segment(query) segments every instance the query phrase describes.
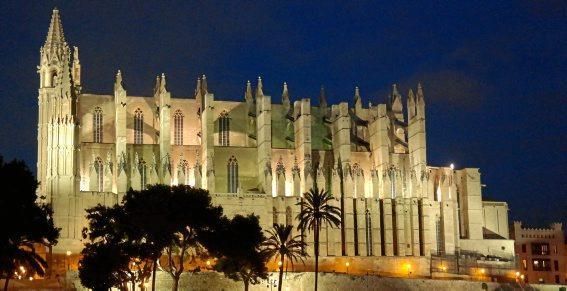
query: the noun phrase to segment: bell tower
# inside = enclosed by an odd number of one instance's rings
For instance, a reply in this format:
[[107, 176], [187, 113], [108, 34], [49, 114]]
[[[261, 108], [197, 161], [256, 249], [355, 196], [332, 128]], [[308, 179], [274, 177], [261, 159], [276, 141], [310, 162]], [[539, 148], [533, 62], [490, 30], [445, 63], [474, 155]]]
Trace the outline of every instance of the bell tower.
[[76, 152], [78, 129], [76, 118], [76, 98], [80, 88], [80, 65], [78, 57], [78, 49], [75, 47], [73, 62], [71, 62], [71, 51], [65, 39], [59, 11], [56, 7], [52, 13], [51, 20], [46, 40], [40, 51], [40, 61], [38, 71], [40, 79], [38, 99], [39, 112], [38, 121], [38, 153], [37, 172], [40, 185], [38, 190], [40, 195], [44, 195], [54, 208], [54, 219], [56, 226], [62, 228], [60, 236], [63, 246], [66, 239], [76, 239], [80, 237], [80, 230], [75, 230], [75, 196], [78, 190]]

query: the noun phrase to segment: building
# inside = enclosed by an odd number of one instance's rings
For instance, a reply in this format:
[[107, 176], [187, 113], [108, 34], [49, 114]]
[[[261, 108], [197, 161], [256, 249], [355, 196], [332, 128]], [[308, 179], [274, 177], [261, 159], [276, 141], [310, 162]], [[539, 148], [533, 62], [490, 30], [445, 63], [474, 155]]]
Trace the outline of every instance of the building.
[[523, 226], [521, 222], [515, 221], [512, 230], [515, 241], [515, 248], [520, 264], [520, 271], [524, 276], [524, 280], [528, 283], [567, 284], [567, 245], [561, 223], [552, 223], [549, 228], [528, 228]]
[[273, 98], [264, 92], [260, 77], [254, 85], [247, 83], [242, 102], [220, 101], [209, 89], [204, 75], [197, 80], [195, 94], [171, 97], [164, 74], [157, 75], [152, 96], [129, 96], [123, 85], [121, 71], [117, 71], [113, 91], [106, 95], [89, 94], [81, 91], [81, 66], [77, 47], [70, 48], [65, 40], [59, 11], [54, 9], [47, 37], [40, 51], [39, 77], [38, 165], [39, 191], [53, 203], [55, 223], [63, 229], [54, 253], [77, 252], [82, 248], [81, 231], [86, 224], [84, 210], [99, 203], [109, 205], [119, 202], [128, 188], [141, 189], [152, 183], [185, 184], [209, 189], [215, 203], [222, 205], [228, 215], [254, 213], [260, 216], [261, 225], [267, 229], [274, 223], [292, 223], [299, 210], [296, 205], [304, 192], [316, 186], [332, 193], [344, 216], [340, 229], [323, 228], [321, 254], [325, 257], [405, 257], [428, 258], [433, 254], [451, 255], [461, 252], [513, 258], [513, 243], [503, 231], [497, 239], [485, 239], [485, 228], [507, 225], [507, 210], [497, 215], [499, 222], [495, 224], [482, 201], [481, 175], [478, 168], [455, 169], [451, 166], [432, 166], [427, 164], [425, 95], [421, 85], [409, 91], [405, 103], [395, 84], [386, 104], [365, 106], [358, 87], [354, 90], [353, 107], [347, 102], [329, 105], [322, 89], [316, 107], [308, 97], [292, 101], [286, 83], [280, 98]]

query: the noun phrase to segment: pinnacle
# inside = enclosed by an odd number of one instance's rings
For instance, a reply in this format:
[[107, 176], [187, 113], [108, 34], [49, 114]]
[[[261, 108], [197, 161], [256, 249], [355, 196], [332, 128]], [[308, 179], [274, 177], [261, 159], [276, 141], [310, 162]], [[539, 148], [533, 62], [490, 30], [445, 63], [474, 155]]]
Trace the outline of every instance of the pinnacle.
[[48, 32], [45, 44], [46, 47], [53, 46], [65, 43], [63, 28], [58, 8], [53, 8], [52, 15]]

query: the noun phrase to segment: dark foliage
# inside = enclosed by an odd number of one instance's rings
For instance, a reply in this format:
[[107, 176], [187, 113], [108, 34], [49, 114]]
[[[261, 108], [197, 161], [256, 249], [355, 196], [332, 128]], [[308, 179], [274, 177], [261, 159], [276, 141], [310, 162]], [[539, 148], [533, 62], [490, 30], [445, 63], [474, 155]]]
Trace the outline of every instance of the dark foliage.
[[54, 227], [52, 207], [45, 203], [43, 197], [38, 197], [36, 193], [38, 182], [23, 161], [15, 160], [6, 164], [0, 155], [0, 192], [0, 278], [6, 278], [4, 289], [7, 289], [9, 279], [13, 277], [18, 268], [22, 266], [26, 268], [28, 276], [35, 274], [44, 275], [47, 264], [36, 252], [36, 245], [42, 245], [47, 246], [56, 244], [59, 236], [59, 229]]
[[215, 266], [215, 270], [224, 273], [226, 277], [236, 281], [243, 281], [245, 290], [248, 290], [250, 284], [259, 284], [261, 279], [267, 279], [267, 273], [266, 262], [268, 257], [259, 250], [260, 245], [265, 238], [259, 225], [258, 217], [253, 215], [244, 216], [236, 215], [231, 221], [225, 218], [221, 219], [216, 232], [210, 232], [204, 236], [204, 244], [211, 254], [219, 258]]

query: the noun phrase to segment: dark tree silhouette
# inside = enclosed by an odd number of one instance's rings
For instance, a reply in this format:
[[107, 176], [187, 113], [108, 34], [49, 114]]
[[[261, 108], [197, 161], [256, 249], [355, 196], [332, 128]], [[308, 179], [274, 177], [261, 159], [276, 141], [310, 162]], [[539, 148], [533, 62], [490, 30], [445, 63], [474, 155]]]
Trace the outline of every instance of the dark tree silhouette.
[[331, 227], [337, 227], [341, 222], [341, 210], [337, 207], [330, 205], [329, 202], [334, 198], [327, 191], [318, 191], [311, 189], [310, 191], [305, 193], [303, 198], [297, 205], [301, 206], [301, 211], [297, 216], [299, 223], [298, 228], [304, 232], [307, 230], [309, 231], [313, 231], [314, 237], [315, 272], [315, 290], [317, 290], [318, 278], [319, 236], [319, 234], [323, 225], [328, 225]]
[[5, 278], [4, 290], [8, 290], [9, 282], [21, 265], [26, 268], [28, 276], [35, 274], [43, 276], [47, 267], [47, 262], [35, 252], [38, 245], [49, 246], [56, 244], [59, 236], [59, 230], [54, 225], [51, 206], [44, 201], [45, 197], [38, 197], [36, 193], [38, 182], [23, 161], [14, 160], [6, 164], [1, 156], [0, 157], [0, 204], [0, 278]]
[[126, 194], [123, 200], [123, 208], [128, 217], [132, 235], [130, 239], [134, 240], [143, 245], [144, 253], [144, 257], [151, 261], [152, 275], [152, 290], [155, 290], [155, 279], [158, 262], [165, 248], [170, 244], [173, 239], [174, 235], [170, 227], [171, 222], [166, 214], [168, 210], [171, 193], [171, 187], [166, 185], [150, 185], [146, 190], [137, 191], [130, 189]]
[[[120, 284], [130, 281], [134, 291], [137, 281], [141, 285], [149, 278], [153, 264], [152, 257], [153, 245], [144, 241], [139, 229], [133, 226], [130, 221], [131, 217], [125, 212], [123, 205], [116, 205], [109, 207], [99, 205], [87, 210], [87, 217], [89, 224], [88, 228], [83, 229], [83, 237], [90, 239], [83, 252], [102, 250], [100, 256], [104, 256], [109, 252], [120, 253], [114, 256], [116, 262], [111, 262], [109, 268], [113, 266], [121, 268], [113, 271], [122, 275], [116, 277], [124, 280]], [[95, 257], [91, 256], [88, 261], [81, 260], [81, 264], [82, 268], [79, 268], [79, 273], [95, 270], [88, 263], [99, 263], [99, 257]], [[81, 278], [90, 278], [88, 274], [84, 274]], [[125, 258], [129, 263], [125, 264], [121, 264]], [[109, 257], [104, 259], [109, 261], [113, 257]]]
[[280, 224], [274, 224], [273, 228], [268, 231], [269, 236], [262, 244], [264, 254], [270, 258], [272, 257], [278, 261], [279, 271], [279, 276], [278, 291], [281, 291], [283, 280], [283, 270], [286, 257], [292, 264], [300, 260], [304, 263], [304, 258], [308, 255], [304, 252], [305, 244], [301, 235], [292, 236], [293, 226]]
[[83, 286], [98, 291], [106, 291], [113, 287], [117, 287], [123, 290], [126, 283], [129, 279], [128, 269], [130, 260], [128, 255], [123, 250], [120, 245], [98, 242], [100, 243], [87, 243], [81, 253], [82, 254], [81, 263], [79, 269], [79, 277]]
[[[167, 257], [167, 262], [159, 263], [163, 270], [169, 273], [173, 280], [172, 290], [177, 291], [180, 277], [184, 270], [185, 263], [195, 263], [199, 258], [203, 258], [207, 255], [207, 251], [203, 245], [203, 240], [202, 236], [217, 228], [222, 217], [222, 208], [217, 206], [213, 206], [211, 202], [211, 198], [207, 190], [190, 187], [190, 186], [181, 185], [172, 187], [152, 186], [161, 191], [159, 195], [163, 195], [168, 198], [167, 208], [163, 211], [169, 222], [166, 227], [172, 235], [170, 242], [166, 245], [165, 250]], [[161, 193], [164, 191], [169, 191], [169, 193]]]
[[251, 215], [246, 216], [236, 215], [233, 219], [229, 220], [223, 217], [220, 222], [218, 228], [203, 235], [205, 247], [209, 250], [210, 254], [218, 258], [217, 262], [214, 269], [225, 274], [226, 277], [236, 281], [243, 281], [244, 285], [244, 290], [248, 290], [250, 284], [258, 284], [260, 280], [267, 279], [266, 256], [260, 252], [260, 245], [265, 239], [257, 216]]

